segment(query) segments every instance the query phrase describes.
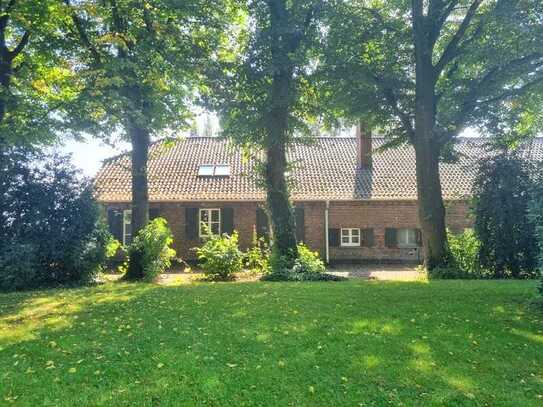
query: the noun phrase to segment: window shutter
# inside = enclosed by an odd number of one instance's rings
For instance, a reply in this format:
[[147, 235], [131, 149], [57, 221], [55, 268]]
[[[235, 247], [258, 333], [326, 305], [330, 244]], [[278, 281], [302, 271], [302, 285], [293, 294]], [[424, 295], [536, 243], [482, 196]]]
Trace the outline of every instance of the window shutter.
[[268, 217], [266, 212], [262, 207], [258, 207], [256, 211], [256, 226], [257, 238], [260, 239], [260, 238], [269, 239], [269, 222]]
[[397, 230], [393, 228], [386, 228], [385, 231], [385, 246], [389, 248], [397, 247]]
[[149, 211], [149, 220], [153, 220], [156, 218], [160, 217], [160, 210], [157, 208], [150, 208]]
[[185, 208], [185, 237], [190, 240], [194, 240], [198, 239], [199, 230], [198, 225], [199, 227], [199, 222], [198, 215], [199, 217], [199, 212], [198, 208]]
[[115, 239], [122, 243], [123, 239], [123, 212], [119, 210], [113, 209], [109, 209], [107, 215], [108, 213], [108, 222], [109, 230]]
[[234, 223], [233, 214], [233, 208], [229, 207], [226, 207], [221, 209], [221, 233], [225, 233], [229, 235], [233, 233], [234, 226], [233, 228]]
[[362, 244], [362, 246], [369, 247], [373, 247], [374, 245], [374, 231], [371, 227], [367, 229], [363, 229], [362, 228], [361, 233], [363, 237]]
[[329, 246], [332, 247], [339, 247], [340, 243], [340, 229], [330, 229], [328, 230]]
[[304, 208], [299, 206], [298, 206], [296, 207], [295, 208], [295, 215], [296, 233], [296, 237], [298, 242], [301, 242], [305, 240], [305, 215]]
[[417, 246], [422, 247], [423, 243], [422, 242], [422, 233], [420, 229], [416, 229], [416, 242]]

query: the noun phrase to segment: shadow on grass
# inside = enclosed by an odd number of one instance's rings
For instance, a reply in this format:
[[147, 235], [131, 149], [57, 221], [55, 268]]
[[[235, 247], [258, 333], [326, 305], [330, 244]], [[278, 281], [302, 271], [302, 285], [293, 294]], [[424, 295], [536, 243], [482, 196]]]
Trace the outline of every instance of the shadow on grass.
[[542, 316], [526, 312], [525, 305], [533, 288], [529, 283], [498, 284], [483, 282], [347, 282], [340, 284], [305, 283], [201, 284], [178, 287], [119, 283], [85, 289], [46, 291], [15, 295], [17, 306], [4, 308], [0, 320], [0, 365], [3, 371], [0, 396], [5, 400], [12, 398], [24, 404], [164, 404], [251, 404], [270, 405], [301, 404], [409, 404], [500, 404], [535, 405], [543, 391], [541, 342]]

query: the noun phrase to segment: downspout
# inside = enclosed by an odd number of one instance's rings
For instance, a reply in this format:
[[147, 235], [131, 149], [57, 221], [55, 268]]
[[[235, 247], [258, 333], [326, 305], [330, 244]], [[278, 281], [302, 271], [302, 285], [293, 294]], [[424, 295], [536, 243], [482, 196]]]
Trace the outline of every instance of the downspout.
[[326, 264], [329, 264], [329, 234], [328, 236], [329, 230], [329, 202], [327, 199], [325, 209], [325, 217], [324, 221], [325, 225], [325, 254]]

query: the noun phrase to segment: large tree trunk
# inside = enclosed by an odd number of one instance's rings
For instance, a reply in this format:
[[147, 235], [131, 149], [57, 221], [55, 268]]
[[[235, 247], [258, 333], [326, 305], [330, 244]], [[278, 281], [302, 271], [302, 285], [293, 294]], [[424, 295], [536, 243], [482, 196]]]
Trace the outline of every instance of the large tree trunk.
[[287, 165], [285, 145], [278, 136], [276, 131], [269, 131], [268, 137], [269, 141], [267, 149], [267, 156], [265, 177], [267, 190], [267, 202], [271, 217], [273, 237], [273, 249], [277, 255], [283, 257], [286, 261], [286, 266], [291, 267], [293, 260], [298, 256], [297, 247], [295, 219], [292, 206], [290, 202], [287, 182], [285, 176]]
[[[147, 171], [148, 153], [150, 141], [150, 136], [148, 130], [131, 122], [128, 127], [128, 132], [131, 140], [132, 148], [131, 160], [132, 182], [132, 215], [131, 219], [132, 225], [132, 234], [133, 238], [137, 235], [140, 230], [146, 226], [149, 220], [149, 208], [148, 185]], [[132, 251], [129, 261], [129, 265], [126, 278], [132, 280], [143, 279], [144, 275], [142, 264], [142, 253], [136, 251]]]
[[447, 264], [449, 255], [446, 235], [445, 212], [442, 194], [439, 170], [439, 159], [440, 151], [438, 142], [435, 137], [434, 132], [436, 121], [436, 97], [435, 93], [436, 77], [432, 61], [432, 46], [429, 41], [422, 12], [422, 1], [414, 0], [414, 17], [413, 21], [416, 64], [416, 91], [415, 126], [413, 140], [416, 156], [416, 172], [417, 180], [419, 221], [422, 229], [424, 258], [427, 270], [431, 270], [436, 267]]
[[289, 35], [289, 18], [285, 0], [277, 0], [268, 2], [272, 37], [271, 52], [273, 72], [270, 99], [270, 114], [268, 118], [265, 144], [267, 156], [265, 176], [267, 191], [267, 202], [271, 217], [273, 240], [273, 248], [275, 255], [283, 257], [285, 262], [282, 266], [291, 267], [298, 255], [296, 233], [295, 218], [290, 200], [288, 186], [285, 174], [287, 170], [286, 148], [289, 140], [289, 133], [288, 124], [293, 73], [292, 62], [289, 55], [296, 47]]
[[420, 224], [422, 231], [424, 259], [427, 270], [431, 270], [438, 266], [445, 265], [448, 260], [448, 251], [446, 234], [445, 213], [445, 209], [443, 201], [440, 181], [438, 155], [432, 139], [416, 139], [414, 146], [416, 155], [416, 166], [418, 197], [418, 211]]

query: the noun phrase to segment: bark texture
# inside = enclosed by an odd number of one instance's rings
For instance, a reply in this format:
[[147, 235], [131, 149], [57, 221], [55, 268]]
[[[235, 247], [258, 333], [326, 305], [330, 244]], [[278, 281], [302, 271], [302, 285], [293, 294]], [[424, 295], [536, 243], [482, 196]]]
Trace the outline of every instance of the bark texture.
[[[137, 236], [138, 232], [146, 226], [149, 220], [149, 207], [148, 184], [147, 172], [148, 154], [150, 139], [149, 131], [132, 122], [127, 125], [132, 146], [131, 161], [132, 183], [132, 200], [131, 204], [132, 214], [132, 237]], [[133, 280], [142, 279], [144, 275], [142, 260], [142, 253], [138, 251], [132, 251], [129, 260], [129, 265], [126, 278]]]
[[288, 126], [290, 102], [293, 85], [293, 64], [288, 55], [296, 49], [296, 39], [289, 35], [289, 17], [284, 0], [269, 0], [268, 5], [270, 16], [272, 67], [273, 71], [270, 100], [270, 109], [265, 143], [266, 155], [265, 179], [267, 190], [267, 202], [271, 217], [274, 250], [277, 255], [282, 256], [287, 260], [288, 267], [297, 256], [297, 244], [295, 218], [289, 195], [288, 185], [286, 178], [287, 165], [286, 150], [289, 139], [289, 130]]
[[[13, 60], [21, 53], [28, 43], [30, 34], [27, 30], [25, 32], [12, 49], [9, 49], [7, 44], [6, 35], [8, 28], [8, 24], [10, 20], [10, 14], [17, 3], [16, 0], [10, 0], [4, 9], [0, 8], [0, 123], [2, 123], [5, 118], [7, 111], [7, 100], [11, 83], [11, 78], [13, 74]], [[0, 142], [2, 138], [0, 134]]]
[[449, 259], [449, 254], [446, 235], [445, 210], [442, 194], [439, 166], [440, 147], [434, 133], [436, 122], [436, 99], [435, 89], [437, 78], [437, 73], [433, 65], [432, 58], [434, 42], [431, 38], [430, 22], [423, 14], [422, 0], [413, 0], [413, 28], [415, 48], [416, 70], [416, 91], [415, 124], [412, 139], [416, 156], [416, 168], [418, 199], [418, 211], [422, 232], [425, 266], [429, 270], [447, 263]]

